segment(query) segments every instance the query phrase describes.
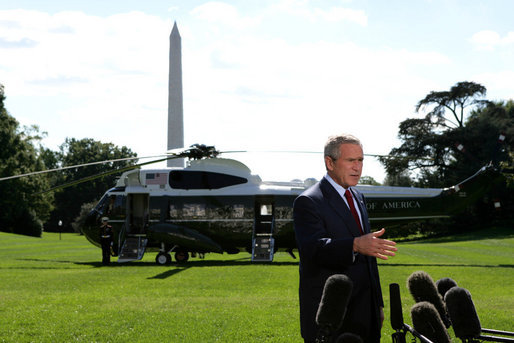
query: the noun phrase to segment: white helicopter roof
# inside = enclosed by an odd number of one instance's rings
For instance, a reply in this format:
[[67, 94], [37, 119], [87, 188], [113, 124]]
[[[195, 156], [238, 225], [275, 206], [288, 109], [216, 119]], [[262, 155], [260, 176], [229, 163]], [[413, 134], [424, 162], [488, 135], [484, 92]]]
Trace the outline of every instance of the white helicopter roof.
[[208, 159], [194, 160], [190, 161], [188, 166], [183, 169], [188, 170], [195, 170], [215, 172], [219, 173], [228, 174], [236, 176], [243, 177], [249, 179], [253, 177], [257, 177], [260, 182], [260, 177], [256, 175], [252, 175], [250, 169], [246, 165], [239, 161], [231, 159], [219, 158], [210, 158]]
[[246, 165], [239, 161], [231, 159], [217, 158], [207, 158], [209, 159], [193, 160], [188, 162], [188, 166], [181, 168], [174, 167], [162, 169], [136, 169], [125, 172], [121, 175], [116, 184], [116, 187], [133, 186], [143, 185], [142, 179], [144, 181], [147, 174], [166, 174], [166, 179], [170, 171], [177, 170], [205, 171], [231, 175], [241, 177], [247, 179], [249, 183], [261, 183], [262, 181], [258, 175], [252, 175], [250, 170]]
[[387, 186], [360, 185], [355, 186], [359, 191], [363, 193], [365, 197], [371, 198], [378, 197], [392, 197], [390, 198], [399, 197], [433, 197], [439, 195], [443, 190], [439, 188], [427, 188]]

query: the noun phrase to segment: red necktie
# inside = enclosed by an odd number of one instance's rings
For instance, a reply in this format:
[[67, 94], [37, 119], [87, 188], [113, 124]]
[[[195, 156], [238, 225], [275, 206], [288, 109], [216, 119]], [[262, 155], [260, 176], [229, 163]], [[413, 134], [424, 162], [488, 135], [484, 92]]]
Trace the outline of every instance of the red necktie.
[[362, 236], [363, 233], [363, 230], [361, 224], [358, 213], [357, 213], [353, 200], [351, 192], [347, 189], [344, 194], [350, 208], [352, 214], [358, 226]]

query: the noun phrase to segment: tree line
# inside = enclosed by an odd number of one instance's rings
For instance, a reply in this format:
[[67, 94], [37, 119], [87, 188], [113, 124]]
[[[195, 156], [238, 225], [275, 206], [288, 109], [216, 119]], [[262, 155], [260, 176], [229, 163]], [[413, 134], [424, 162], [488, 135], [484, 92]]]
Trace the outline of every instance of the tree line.
[[[514, 210], [514, 100], [502, 101], [491, 101], [486, 99], [486, 88], [480, 84], [466, 81], [457, 83], [448, 90], [431, 92], [418, 102], [415, 107], [416, 117], [406, 119], [400, 123], [398, 135], [401, 145], [392, 149], [387, 157], [379, 158], [386, 170], [386, 184], [395, 186], [444, 187], [455, 185], [464, 180], [489, 163], [496, 167], [503, 177], [499, 183], [491, 185], [489, 192], [477, 203], [462, 213], [448, 220], [409, 225], [415, 231], [425, 228], [425, 235], [429, 231], [467, 230], [497, 223], [512, 225]], [[403, 227], [402, 235], [413, 233]]]
[[[68, 169], [53, 173], [39, 174], [19, 178], [0, 181], [0, 231], [37, 236], [41, 236], [43, 230], [71, 232], [80, 230], [73, 223], [79, 215], [82, 205], [98, 201], [105, 191], [114, 185], [117, 175], [109, 175], [70, 187], [48, 191], [54, 187], [94, 175], [135, 164], [138, 160], [128, 160]], [[36, 126], [21, 127], [15, 118], [9, 114], [5, 106], [4, 88], [0, 83], [0, 178], [15, 175], [77, 165], [91, 162], [133, 157], [138, 155], [125, 146], [119, 147], [111, 143], [105, 143], [88, 138], [80, 139], [66, 138], [56, 151], [43, 147], [40, 141], [47, 135]]]
[[[380, 158], [387, 175], [384, 184], [394, 186], [443, 187], [456, 184], [468, 177], [489, 162], [493, 163], [504, 176], [502, 183], [493, 187], [487, 196], [478, 205], [446, 225], [467, 227], [466, 225], [480, 223], [499, 218], [512, 222], [514, 210], [514, 104], [513, 100], [493, 102], [486, 99], [486, 87], [477, 83], [464, 81], [457, 83], [447, 91], [432, 91], [415, 105], [416, 116], [400, 122], [398, 134], [401, 144], [391, 150], [389, 155]], [[117, 168], [136, 164], [137, 160], [131, 160], [68, 169], [57, 172], [0, 181], [0, 231], [40, 236], [43, 230], [52, 231], [79, 231], [75, 223], [81, 212], [86, 210], [114, 185], [117, 175], [113, 174], [71, 187], [46, 191], [60, 185]], [[82, 139], [66, 138], [56, 151], [43, 147], [41, 141], [47, 135], [36, 126], [21, 127], [14, 117], [10, 115], [4, 105], [4, 88], [0, 83], [0, 178], [4, 177], [98, 161], [110, 160], [138, 156], [131, 149], [86, 138]], [[502, 204], [501, 211], [494, 210], [493, 197]], [[378, 184], [374, 179], [363, 177], [363, 183]], [[430, 228], [438, 226], [431, 223]]]

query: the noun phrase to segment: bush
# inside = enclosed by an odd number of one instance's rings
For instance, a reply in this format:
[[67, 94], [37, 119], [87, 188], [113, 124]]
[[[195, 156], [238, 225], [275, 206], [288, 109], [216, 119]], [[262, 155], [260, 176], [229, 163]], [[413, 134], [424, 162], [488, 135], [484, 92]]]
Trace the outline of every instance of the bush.
[[77, 216], [71, 225], [74, 231], [78, 233], [82, 233], [82, 228], [85, 222], [88, 215], [94, 207], [98, 201], [92, 201], [94, 202], [86, 203], [82, 204], [81, 207], [80, 211], [79, 216]]
[[13, 231], [11, 232], [15, 233], [37, 237], [41, 237], [43, 229], [43, 224], [41, 220], [37, 216], [34, 210], [25, 208], [19, 213], [19, 217], [16, 220], [14, 224]]

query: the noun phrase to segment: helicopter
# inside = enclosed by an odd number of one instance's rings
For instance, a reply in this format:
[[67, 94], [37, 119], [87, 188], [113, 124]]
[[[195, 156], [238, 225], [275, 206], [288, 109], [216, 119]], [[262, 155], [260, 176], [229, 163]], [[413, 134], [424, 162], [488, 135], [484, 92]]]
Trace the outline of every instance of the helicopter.
[[[250, 253], [252, 262], [271, 262], [277, 250], [285, 250], [294, 258], [296, 244], [293, 226], [293, 203], [296, 197], [317, 181], [313, 179], [290, 182], [268, 182], [263, 180], [240, 161], [217, 157], [221, 153], [213, 147], [197, 144], [165, 158], [189, 158], [187, 166], [158, 169], [134, 169], [123, 172], [115, 186], [107, 191], [88, 215], [82, 230], [86, 238], [96, 246], [100, 246], [100, 219], [107, 216], [114, 233], [113, 253], [120, 263], [142, 259], [146, 251], [157, 251], [155, 262], [161, 266], [172, 262], [172, 252], [177, 263], [184, 263], [192, 256], [203, 257], [205, 253], [235, 254], [245, 250]], [[475, 201], [487, 190], [491, 180], [497, 174], [495, 168], [490, 164], [483, 167], [470, 177], [456, 185], [446, 188], [424, 188], [359, 185], [355, 187], [366, 196], [370, 221], [373, 226], [386, 227], [403, 222], [435, 218], [446, 218], [462, 210]]]

